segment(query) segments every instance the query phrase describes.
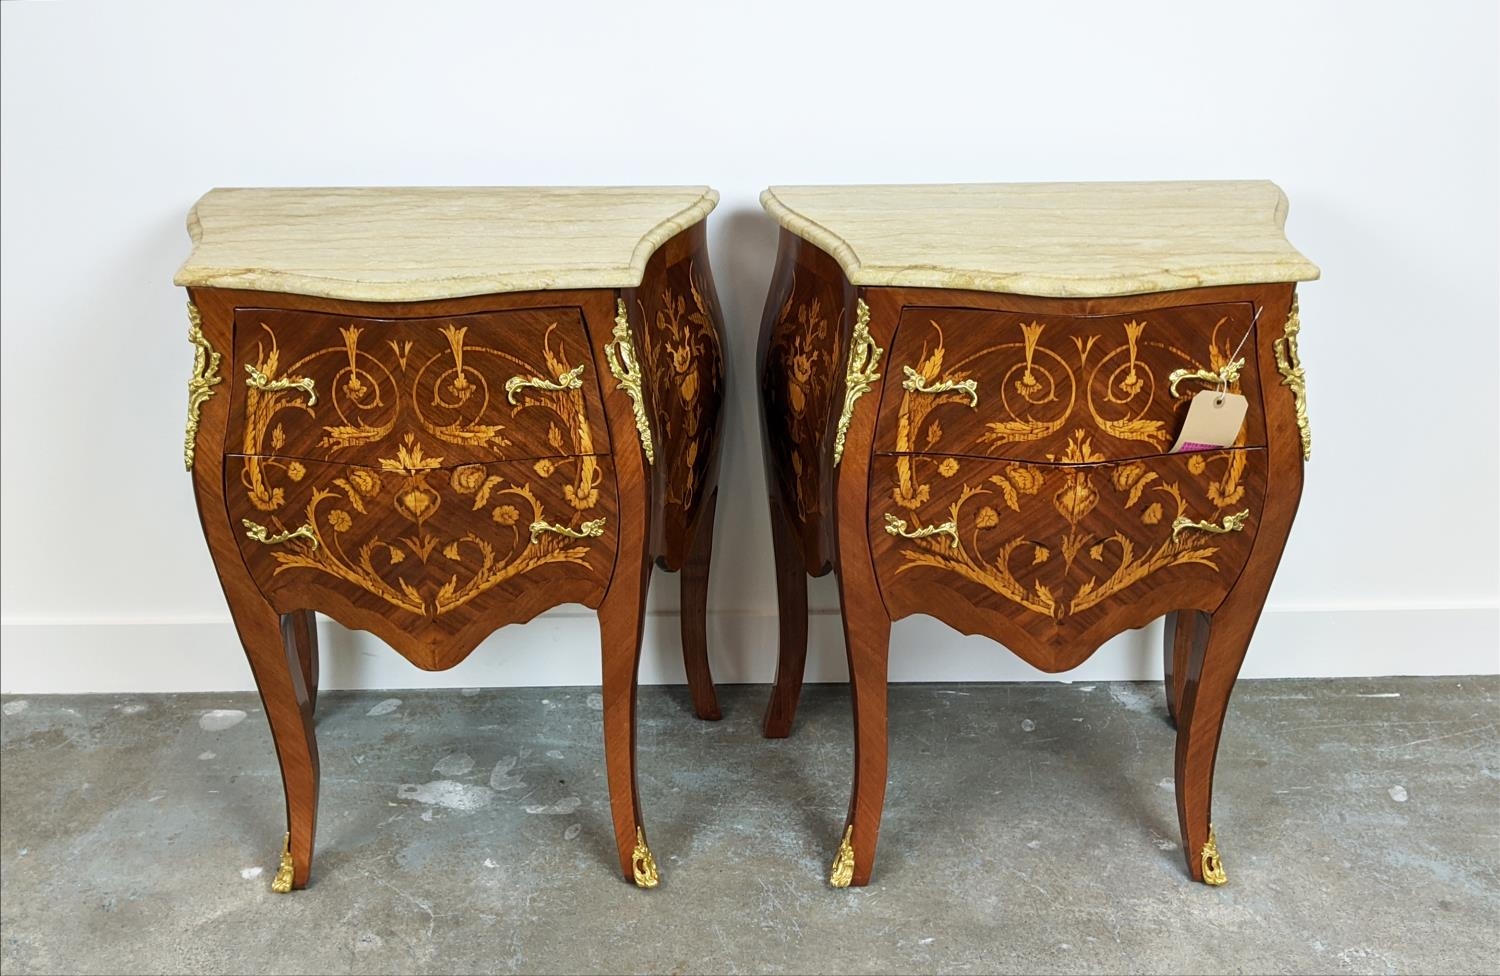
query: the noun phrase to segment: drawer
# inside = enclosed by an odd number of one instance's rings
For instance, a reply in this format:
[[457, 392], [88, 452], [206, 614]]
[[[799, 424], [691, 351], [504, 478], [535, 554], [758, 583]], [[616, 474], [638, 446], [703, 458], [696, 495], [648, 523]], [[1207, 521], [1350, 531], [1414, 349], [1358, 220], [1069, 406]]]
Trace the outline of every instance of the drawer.
[[445, 465], [601, 453], [607, 443], [599, 391], [583, 321], [577, 308], [559, 307], [416, 319], [378, 319], [290, 310], [239, 308], [235, 313], [229, 448], [233, 452], [377, 466], [411, 438], [428, 457]]
[[[1027, 633], [1043, 642], [1076, 640], [1088, 632], [1100, 641], [1127, 627], [1141, 626], [1167, 610], [1215, 606], [1244, 568], [1256, 531], [1267, 483], [1264, 450], [1225, 450], [1103, 464], [1088, 431], [1072, 432], [1066, 452], [1083, 463], [1058, 465], [930, 455], [885, 455], [874, 459], [868, 527], [881, 591], [894, 618], [920, 612], [942, 617], [945, 604], [958, 603], [1018, 622]], [[1135, 618], [1120, 626], [1106, 626], [1106, 618]]]
[[[906, 307], [892, 342], [876, 434], [876, 451], [892, 453], [935, 452], [1037, 461], [1063, 460], [1070, 439], [1078, 429], [1086, 431], [1095, 452], [1112, 461], [1162, 454], [1174, 443], [1193, 394], [1213, 384], [1192, 377], [1181, 379], [1172, 392], [1174, 373], [1220, 372], [1238, 347], [1235, 363], [1244, 360], [1230, 389], [1256, 391], [1252, 305], [1246, 302], [1165, 308], [1127, 315], [1057, 316], [956, 308]], [[1253, 392], [1239, 446], [1264, 446], [1264, 420], [1257, 392]]]
[[415, 627], [421, 618], [452, 623], [460, 631], [478, 614], [492, 614], [526, 589], [548, 594], [547, 606], [568, 602], [598, 603], [612, 571], [617, 539], [617, 502], [610, 458], [591, 456], [439, 467], [412, 438], [396, 452], [396, 458], [385, 467], [340, 465], [281, 457], [231, 457], [225, 461], [226, 502], [246, 565], [259, 588], [282, 610], [311, 607], [337, 615], [344, 606], [376, 613], [399, 627]]

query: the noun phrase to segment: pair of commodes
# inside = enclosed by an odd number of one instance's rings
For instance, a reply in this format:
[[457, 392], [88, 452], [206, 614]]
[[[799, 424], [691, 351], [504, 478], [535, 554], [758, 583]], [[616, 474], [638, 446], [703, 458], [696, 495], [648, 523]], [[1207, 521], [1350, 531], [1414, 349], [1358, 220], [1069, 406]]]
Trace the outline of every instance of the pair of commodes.
[[[760, 379], [781, 624], [779, 658], [764, 733], [787, 736], [802, 683], [807, 631], [807, 575], [838, 574], [856, 725], [853, 797], [833, 861], [833, 885], [865, 884], [871, 876], [887, 776], [886, 684], [890, 622], [918, 612], [993, 638], [1046, 672], [1076, 667], [1110, 636], [1166, 614], [1166, 698], [1177, 728], [1176, 786], [1184, 849], [1195, 880], [1224, 881], [1209, 809], [1214, 760], [1228, 698], [1293, 520], [1309, 443], [1294, 284], [1318, 273], [1282, 236], [1287, 201], [1274, 184], [1262, 182], [772, 188], [761, 200], [783, 229], [761, 334]], [[319, 680], [315, 611], [377, 635], [425, 670], [451, 668], [494, 630], [567, 602], [597, 609], [601, 632], [604, 737], [612, 814], [622, 873], [643, 888], [659, 883], [634, 780], [634, 716], [645, 596], [653, 565], [681, 573], [683, 654], [697, 716], [719, 718], [704, 636], [725, 363], [704, 225], [718, 194], [699, 188], [212, 190], [188, 219], [195, 249], [175, 280], [189, 289], [189, 339], [195, 348], [185, 448], [204, 532], [272, 727], [284, 781], [289, 826], [274, 889], [304, 887], [312, 864], [319, 770], [313, 718]], [[1221, 443], [1176, 443], [1206, 390], [1216, 404], [1243, 397], [1245, 418]]]

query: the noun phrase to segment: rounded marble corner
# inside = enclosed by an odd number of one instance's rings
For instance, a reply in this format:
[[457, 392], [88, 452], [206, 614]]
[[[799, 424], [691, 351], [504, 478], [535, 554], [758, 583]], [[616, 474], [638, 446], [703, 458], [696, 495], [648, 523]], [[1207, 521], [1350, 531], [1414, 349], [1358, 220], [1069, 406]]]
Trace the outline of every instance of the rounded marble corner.
[[704, 221], [720, 202], [720, 192], [706, 185], [697, 188], [702, 193], [695, 203], [662, 222], [643, 235], [632, 256], [630, 265], [635, 275], [633, 283], [616, 287], [633, 288], [639, 286], [644, 276], [645, 268], [656, 251], [677, 235]]

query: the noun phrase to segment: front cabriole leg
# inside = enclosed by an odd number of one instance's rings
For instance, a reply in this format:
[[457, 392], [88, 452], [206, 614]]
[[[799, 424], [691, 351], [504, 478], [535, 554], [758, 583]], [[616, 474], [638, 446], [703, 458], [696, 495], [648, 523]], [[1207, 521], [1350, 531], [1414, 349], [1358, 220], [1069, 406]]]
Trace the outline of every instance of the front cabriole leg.
[[867, 885], [873, 870], [887, 782], [888, 742], [887, 720], [890, 617], [877, 584], [868, 526], [870, 471], [877, 404], [880, 400], [884, 350], [889, 348], [900, 307], [880, 299], [878, 291], [857, 302], [845, 355], [842, 409], [835, 430], [837, 569], [856, 735], [852, 795], [842, 840], [829, 877], [835, 887]]
[[1297, 324], [1291, 285], [1257, 288], [1251, 297], [1262, 306], [1257, 346], [1267, 431], [1268, 476], [1265, 503], [1249, 557], [1233, 588], [1206, 621], [1195, 621], [1196, 628], [1207, 627], [1206, 640], [1197, 633], [1177, 705], [1176, 792], [1183, 849], [1192, 879], [1214, 885], [1224, 884], [1228, 877], [1212, 818], [1211, 806], [1216, 757], [1229, 700], [1295, 517], [1302, 487], [1306, 424], [1305, 396], [1300, 365], [1296, 364], [1295, 383], [1282, 383], [1291, 368], [1284, 361], [1285, 336], [1295, 336]]
[[620, 516], [617, 555], [609, 586], [598, 610], [601, 638], [604, 745], [613, 824], [622, 874], [641, 888], [653, 888], [660, 882], [655, 862], [646, 841], [637, 787], [635, 739], [637, 687], [646, 598], [652, 567], [650, 548], [653, 499], [650, 466], [660, 462], [648, 413], [636, 332], [626, 301], [607, 292], [585, 309], [599, 375], [613, 377], [605, 382], [604, 404], [616, 472]]
[[313, 856], [318, 798], [319, 762], [313, 723], [312, 694], [301, 651], [311, 646], [297, 634], [303, 623], [310, 627], [310, 617], [288, 621], [265, 598], [250, 575], [240, 551], [238, 533], [243, 530], [228, 518], [225, 497], [224, 464], [229, 398], [221, 386], [221, 365], [231, 346], [233, 301], [216, 289], [191, 289], [189, 340], [195, 348], [194, 370], [188, 385], [189, 409], [184, 458], [191, 476], [200, 519], [219, 580], [263, 702], [277, 752], [284, 787], [286, 830], [281, 838], [279, 864], [272, 886], [279, 893], [307, 885]]

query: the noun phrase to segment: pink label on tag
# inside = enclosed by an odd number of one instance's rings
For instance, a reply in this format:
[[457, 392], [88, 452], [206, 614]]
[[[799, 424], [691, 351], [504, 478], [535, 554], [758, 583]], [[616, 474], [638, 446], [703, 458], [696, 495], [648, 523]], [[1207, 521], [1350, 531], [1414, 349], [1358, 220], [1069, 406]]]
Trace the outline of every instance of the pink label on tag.
[[1214, 450], [1219, 448], [1219, 445], [1197, 443], [1195, 442], [1186, 442], [1177, 447], [1177, 453], [1196, 452]]

